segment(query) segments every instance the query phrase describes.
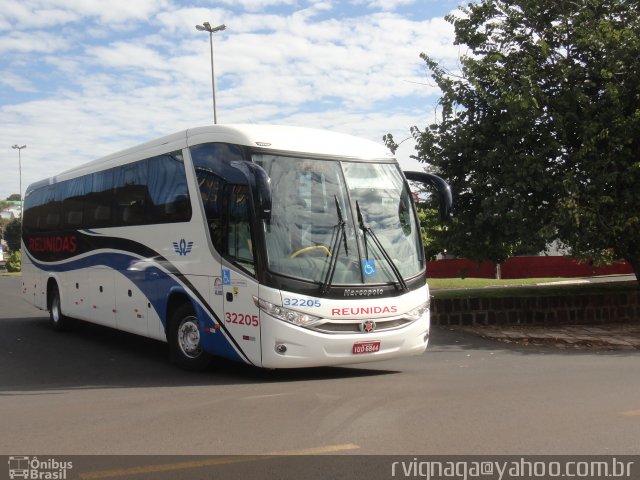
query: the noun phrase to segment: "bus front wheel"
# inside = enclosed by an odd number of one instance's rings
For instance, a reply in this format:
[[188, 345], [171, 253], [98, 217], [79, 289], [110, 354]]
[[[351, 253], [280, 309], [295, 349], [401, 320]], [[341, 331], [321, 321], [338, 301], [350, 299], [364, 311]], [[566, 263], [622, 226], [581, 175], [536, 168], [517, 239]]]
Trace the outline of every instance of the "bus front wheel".
[[211, 355], [203, 351], [201, 345], [201, 334], [199, 328], [199, 321], [195, 314], [193, 307], [189, 304], [183, 304], [176, 309], [171, 317], [169, 329], [168, 341], [170, 349], [170, 354], [172, 362], [182, 368], [194, 371], [201, 371], [208, 367], [211, 361]]
[[50, 322], [54, 330], [59, 331], [64, 331], [69, 329], [70, 325], [70, 319], [63, 314], [61, 308], [61, 304], [59, 291], [57, 286], [54, 286], [51, 293], [51, 300], [49, 312], [50, 314]]

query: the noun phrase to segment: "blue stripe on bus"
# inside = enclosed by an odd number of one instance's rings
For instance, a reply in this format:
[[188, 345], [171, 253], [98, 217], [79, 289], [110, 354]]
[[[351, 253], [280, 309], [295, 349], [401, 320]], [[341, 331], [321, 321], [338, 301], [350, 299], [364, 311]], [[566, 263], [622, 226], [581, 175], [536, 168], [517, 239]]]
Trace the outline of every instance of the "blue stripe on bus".
[[144, 269], [137, 270], [135, 266], [141, 264], [141, 259], [122, 253], [104, 252], [58, 264], [45, 264], [31, 258], [32, 263], [41, 270], [48, 272], [69, 272], [75, 270], [100, 266], [104, 266], [116, 271], [128, 278], [142, 292], [158, 315], [165, 329], [167, 328], [166, 309], [167, 292], [177, 289], [189, 296], [196, 311], [196, 317], [201, 320], [199, 325], [203, 350], [241, 363], [247, 363], [246, 359], [235, 350], [227, 337], [220, 328], [216, 328], [214, 319], [195, 299], [193, 295], [182, 286], [170, 275], [155, 266], [144, 266]]

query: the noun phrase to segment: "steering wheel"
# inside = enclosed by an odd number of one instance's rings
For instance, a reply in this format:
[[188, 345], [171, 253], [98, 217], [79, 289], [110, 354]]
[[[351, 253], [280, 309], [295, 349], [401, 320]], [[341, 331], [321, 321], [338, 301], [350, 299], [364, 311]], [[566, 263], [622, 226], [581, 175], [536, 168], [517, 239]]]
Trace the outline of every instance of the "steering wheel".
[[326, 245], [320, 244], [321, 245], [316, 245], [302, 248], [296, 251], [290, 255], [290, 258], [295, 258], [300, 255], [309, 252], [313, 250], [320, 249], [327, 253], [326, 254], [327, 257], [331, 256], [331, 252], [330, 250]]

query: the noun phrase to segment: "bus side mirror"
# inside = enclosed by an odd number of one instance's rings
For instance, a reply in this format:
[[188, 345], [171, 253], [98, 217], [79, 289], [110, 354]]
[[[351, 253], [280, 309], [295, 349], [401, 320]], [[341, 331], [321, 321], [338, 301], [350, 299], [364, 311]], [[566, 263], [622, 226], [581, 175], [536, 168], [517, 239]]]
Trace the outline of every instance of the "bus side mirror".
[[254, 198], [258, 218], [270, 221], [271, 217], [272, 199], [270, 179], [266, 171], [258, 165], [250, 162], [242, 161], [232, 161], [231, 166], [239, 170], [244, 174], [248, 181]]
[[439, 176], [425, 172], [405, 171], [404, 174], [407, 180], [416, 181], [420, 182], [426, 185], [431, 185], [437, 189], [439, 196], [439, 207], [440, 219], [443, 221], [447, 221], [451, 219], [453, 210], [453, 203], [451, 190], [447, 182]]

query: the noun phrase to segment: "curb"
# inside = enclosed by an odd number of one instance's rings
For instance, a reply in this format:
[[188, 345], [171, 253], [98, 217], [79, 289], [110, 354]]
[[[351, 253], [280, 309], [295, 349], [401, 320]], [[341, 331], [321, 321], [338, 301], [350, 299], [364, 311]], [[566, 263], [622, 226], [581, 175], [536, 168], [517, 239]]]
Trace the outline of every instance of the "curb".
[[551, 346], [558, 348], [597, 349], [640, 351], [640, 324], [633, 324], [626, 323], [591, 326], [581, 325], [552, 326], [538, 326], [448, 326], [449, 330], [467, 332], [491, 340], [522, 345]]

